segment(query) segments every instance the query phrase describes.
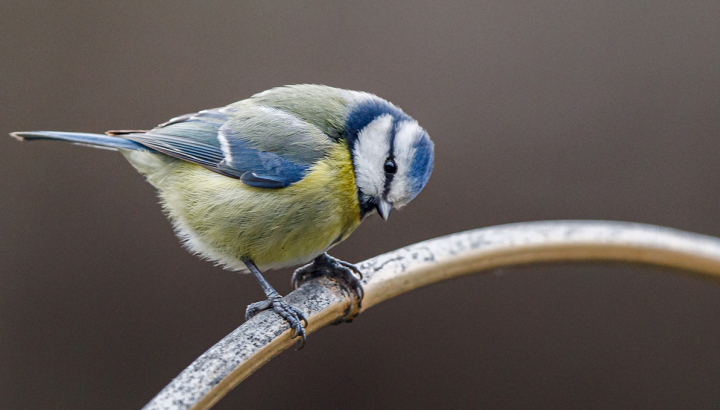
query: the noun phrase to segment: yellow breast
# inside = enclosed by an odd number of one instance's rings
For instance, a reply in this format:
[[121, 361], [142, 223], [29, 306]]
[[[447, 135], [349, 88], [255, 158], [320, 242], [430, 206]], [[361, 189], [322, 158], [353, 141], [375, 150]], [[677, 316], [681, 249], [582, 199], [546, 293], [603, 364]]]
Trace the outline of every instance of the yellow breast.
[[249, 187], [238, 180], [223, 176], [191, 163], [149, 153], [126, 154], [131, 163], [139, 169], [158, 190], [165, 210], [173, 222], [178, 235], [192, 251], [232, 269], [244, 270], [243, 258], [250, 258], [262, 269], [285, 267], [307, 262], [333, 245], [345, 239], [361, 222], [354, 172], [349, 151], [345, 145], [337, 144], [326, 157], [315, 164], [303, 180], [283, 189], [265, 189]]

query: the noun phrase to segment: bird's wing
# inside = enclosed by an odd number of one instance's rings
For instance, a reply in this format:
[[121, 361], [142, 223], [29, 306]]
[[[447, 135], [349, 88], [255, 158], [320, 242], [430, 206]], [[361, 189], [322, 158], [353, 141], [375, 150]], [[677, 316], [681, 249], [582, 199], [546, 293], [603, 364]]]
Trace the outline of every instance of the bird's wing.
[[210, 170], [226, 176], [239, 179], [249, 186], [260, 188], [283, 188], [301, 180], [315, 162], [322, 158], [333, 143], [325, 134], [316, 127], [287, 112], [278, 109], [241, 102], [227, 107], [202, 111], [177, 117], [147, 132], [110, 132], [173, 157], [198, 164]]

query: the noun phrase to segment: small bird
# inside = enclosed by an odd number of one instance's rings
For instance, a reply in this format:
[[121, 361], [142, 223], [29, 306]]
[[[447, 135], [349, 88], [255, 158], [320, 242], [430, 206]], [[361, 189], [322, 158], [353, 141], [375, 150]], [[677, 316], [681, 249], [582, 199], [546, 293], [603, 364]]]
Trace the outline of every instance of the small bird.
[[296, 288], [309, 278], [320, 274], [338, 277], [354, 291], [359, 303], [362, 299], [361, 272], [353, 265], [331, 257], [326, 252], [349, 236], [365, 218], [376, 212], [386, 221], [392, 208], [400, 208], [410, 202], [425, 186], [433, 169], [434, 145], [426, 131], [412, 118], [391, 103], [372, 94], [318, 85], [294, 85], [274, 88], [226, 106], [176, 117], [150, 130], [109, 131], [105, 134], [47, 131], [15, 132], [10, 135], [21, 140], [58, 140], [119, 151], [157, 189], [163, 209], [173, 224], [176, 234], [189, 250], [230, 270], [253, 273], [268, 299], [247, 306], [246, 320], [267, 308], [276, 311], [305, 343], [307, 320], [301, 311], [287, 303], [263, 277], [262, 271], [312, 262], [294, 272], [292, 280]]

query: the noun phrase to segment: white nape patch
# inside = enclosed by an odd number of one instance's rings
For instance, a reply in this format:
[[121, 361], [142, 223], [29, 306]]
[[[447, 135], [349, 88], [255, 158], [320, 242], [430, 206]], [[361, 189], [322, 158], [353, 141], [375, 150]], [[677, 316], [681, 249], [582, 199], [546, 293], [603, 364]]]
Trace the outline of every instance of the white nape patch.
[[412, 196], [412, 180], [411, 182], [408, 175], [416, 150], [415, 145], [422, 136], [424, 131], [415, 120], [407, 120], [399, 123], [397, 127], [394, 142], [394, 156], [397, 166], [397, 171], [393, 178], [390, 190], [387, 196], [388, 201], [392, 203], [394, 208], [399, 208], [407, 204]]
[[365, 195], [379, 197], [383, 194], [385, 180], [384, 163], [389, 154], [390, 148], [390, 135], [393, 125], [393, 118], [390, 114], [385, 114], [376, 118], [361, 130], [358, 134], [358, 138], [353, 151], [355, 164], [356, 180], [357, 186], [362, 190]]

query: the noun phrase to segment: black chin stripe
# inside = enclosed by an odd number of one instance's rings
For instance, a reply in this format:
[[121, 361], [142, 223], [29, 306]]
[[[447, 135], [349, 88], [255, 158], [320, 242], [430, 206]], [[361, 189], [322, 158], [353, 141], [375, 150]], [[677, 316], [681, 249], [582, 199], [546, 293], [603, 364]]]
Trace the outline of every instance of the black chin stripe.
[[[370, 213], [376, 209], [377, 204], [375, 200], [376, 199], [364, 200], [361, 199], [359, 203], [360, 211], [360, 219], [362, 220]], [[363, 197], [362, 193], [360, 193], [360, 197]]]

